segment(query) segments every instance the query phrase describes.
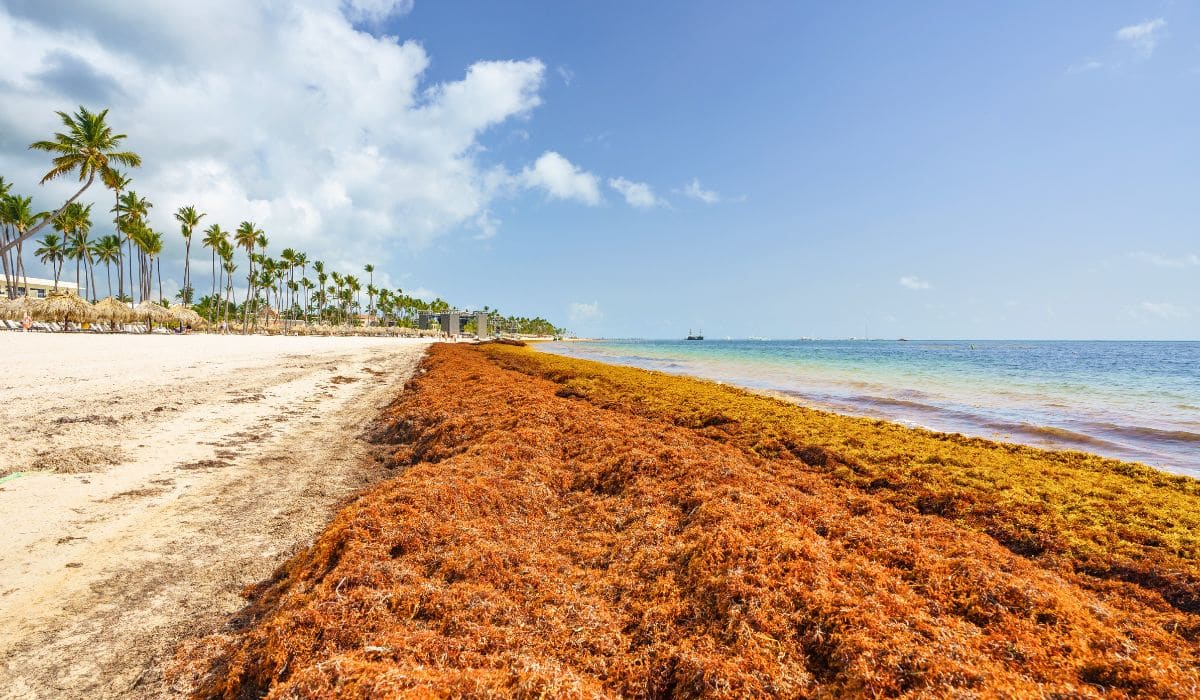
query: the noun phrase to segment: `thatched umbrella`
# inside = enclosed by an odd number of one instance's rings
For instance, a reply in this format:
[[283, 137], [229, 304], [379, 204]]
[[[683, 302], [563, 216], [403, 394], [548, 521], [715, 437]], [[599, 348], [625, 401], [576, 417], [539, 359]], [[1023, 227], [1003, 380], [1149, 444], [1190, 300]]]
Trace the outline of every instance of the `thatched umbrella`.
[[13, 299], [0, 299], [0, 319], [22, 320], [25, 314], [32, 311], [32, 301], [26, 296], [22, 295]]
[[99, 301], [93, 307], [97, 320], [112, 323], [126, 323], [134, 321], [139, 317], [137, 312], [128, 304], [110, 296]]
[[150, 300], [145, 300], [133, 308], [139, 319], [146, 319], [152, 324], [156, 322], [160, 324], [164, 324], [169, 323], [175, 320], [175, 316], [166, 308], [159, 304]]
[[78, 323], [90, 320], [95, 317], [92, 305], [74, 293], [68, 292], [51, 292], [47, 297], [34, 301], [30, 306], [31, 315], [36, 319], [53, 322], [66, 321], [74, 321]]
[[182, 304], [175, 304], [170, 307], [170, 310], [177, 320], [184, 324], [189, 325], [195, 328], [205, 327], [209, 324], [203, 317], [192, 309]]

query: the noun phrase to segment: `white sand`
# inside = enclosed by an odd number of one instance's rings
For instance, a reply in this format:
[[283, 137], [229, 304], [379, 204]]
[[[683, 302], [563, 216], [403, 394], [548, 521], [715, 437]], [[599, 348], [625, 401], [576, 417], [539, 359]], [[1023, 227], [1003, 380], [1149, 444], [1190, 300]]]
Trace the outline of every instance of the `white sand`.
[[99, 336], [0, 332], [5, 367], [0, 385], [0, 475], [25, 472], [0, 484], [0, 697], [161, 697], [173, 693], [162, 681], [162, 668], [184, 635], [215, 631], [245, 603], [237, 594], [245, 586], [265, 578], [288, 554], [305, 545], [329, 521], [337, 501], [390, 474], [371, 460], [371, 447], [357, 438], [368, 422], [402, 389], [429, 341], [379, 338], [192, 336]]

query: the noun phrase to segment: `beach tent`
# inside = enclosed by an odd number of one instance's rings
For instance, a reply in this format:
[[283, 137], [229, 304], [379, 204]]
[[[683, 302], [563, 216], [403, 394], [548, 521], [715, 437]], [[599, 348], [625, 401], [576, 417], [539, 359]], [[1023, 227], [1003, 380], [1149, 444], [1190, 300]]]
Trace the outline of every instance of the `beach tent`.
[[7, 319], [17, 321], [21, 321], [26, 313], [31, 313], [32, 309], [32, 301], [26, 296], [19, 296], [14, 299], [0, 299], [0, 319]]
[[111, 297], [107, 297], [92, 305], [96, 320], [121, 324], [131, 322], [138, 318], [137, 312], [128, 304]]
[[92, 320], [96, 316], [91, 304], [73, 292], [51, 292], [46, 298], [33, 301], [30, 305], [30, 312], [35, 319], [52, 322], [59, 322], [72, 321], [78, 323]]
[[195, 328], [207, 327], [209, 322], [192, 309], [182, 304], [175, 304], [170, 307], [170, 311], [178, 322], [189, 325]]
[[160, 324], [166, 324], [176, 320], [174, 315], [166, 308], [159, 304], [150, 300], [145, 300], [133, 308], [139, 319], [146, 319], [152, 324], [156, 322]]

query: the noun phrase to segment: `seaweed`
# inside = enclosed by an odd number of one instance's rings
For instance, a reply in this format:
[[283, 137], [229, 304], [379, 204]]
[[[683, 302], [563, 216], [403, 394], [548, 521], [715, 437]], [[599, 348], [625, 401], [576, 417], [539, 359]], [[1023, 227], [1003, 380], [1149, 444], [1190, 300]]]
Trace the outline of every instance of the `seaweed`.
[[[271, 579], [247, 590], [249, 604], [226, 633], [191, 641], [177, 655], [176, 683], [191, 682], [195, 697], [308, 697], [545, 696], [560, 697], [1125, 696], [1193, 697], [1200, 688], [1199, 617], [1186, 606], [1168, 604], [1167, 583], [1132, 582], [1114, 566], [1136, 566], [1135, 547], [1172, 555], [1175, 586], [1185, 587], [1194, 566], [1181, 532], [1159, 534], [1151, 547], [1152, 517], [1186, 530], [1195, 516], [1193, 486], [1127, 466], [1115, 470], [1089, 457], [1028, 451], [813, 412], [707, 383], [556, 358], [517, 347], [437, 345], [425, 360], [424, 370], [383, 416], [403, 439], [384, 441], [409, 468], [346, 505], [312, 546], [286, 562]], [[1114, 522], [1112, 514], [1079, 495], [1065, 514], [1061, 493], [1081, 494], [1122, 484], [1146, 515], [1125, 520], [1128, 537], [1110, 527], [1106, 540], [1088, 528]], [[1009, 477], [989, 471], [1005, 460], [1028, 461]], [[1038, 480], [1028, 470], [1039, 464], [1047, 471]]]

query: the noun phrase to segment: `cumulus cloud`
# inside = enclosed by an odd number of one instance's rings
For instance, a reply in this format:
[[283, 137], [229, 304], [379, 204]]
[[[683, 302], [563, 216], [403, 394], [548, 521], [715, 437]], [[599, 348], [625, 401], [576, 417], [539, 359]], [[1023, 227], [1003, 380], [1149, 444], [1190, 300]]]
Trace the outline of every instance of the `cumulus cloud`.
[[594, 301], [593, 303], [572, 302], [568, 308], [568, 317], [571, 323], [588, 323], [601, 319], [603, 315], [598, 303]]
[[928, 290], [932, 288], [932, 285], [928, 282], [916, 276], [902, 276], [899, 280], [899, 284], [907, 289], [920, 291], [921, 290]]
[[1128, 45], [1144, 57], [1149, 57], [1155, 49], [1167, 24], [1164, 18], [1151, 19], [1141, 23], [1120, 28], [1115, 34], [1117, 40]]
[[1145, 301], [1140, 304], [1139, 308], [1144, 312], [1163, 319], [1183, 318], [1189, 316], [1187, 309], [1178, 305], [1167, 302], [1151, 302]]
[[649, 185], [645, 183], [631, 181], [623, 177], [618, 177], [608, 180], [609, 186], [620, 193], [629, 205], [641, 208], [651, 208], [661, 203]]
[[[44, 154], [29, 152], [25, 147], [61, 128], [53, 111], [108, 107], [110, 125], [130, 136], [124, 145], [142, 155], [144, 166], [131, 172], [134, 189], [154, 202], [150, 223], [168, 234], [168, 259], [183, 257], [171, 212], [190, 203], [209, 214], [205, 221], [233, 229], [242, 220], [253, 220], [269, 234], [273, 249], [295, 246], [328, 263], [357, 267], [368, 257], [385, 266], [389, 249], [420, 249], [450, 230], [472, 229], [485, 237], [495, 235], [499, 223], [489, 212], [495, 201], [519, 191], [521, 183], [546, 189], [553, 196], [595, 204], [601, 200], [598, 179], [550, 151], [524, 172], [488, 160], [483, 138], [498, 125], [518, 122], [538, 106], [547, 68], [535, 58], [478, 61], [447, 82], [433, 83], [426, 77], [431, 58], [419, 43], [366, 32], [356, 24], [408, 12], [412, 0], [296, 0], [284, 3], [213, 0], [202, 3], [165, 3], [154, 0], [79, 0], [54, 4], [35, 0], [6, 0], [0, 4], [0, 45], [5, 46], [4, 78], [0, 82], [0, 171], [22, 194], [34, 194], [44, 209], [68, 194], [72, 182], [35, 185], [49, 165]], [[95, 185], [85, 199], [105, 201], [112, 196]]]
[[1200, 266], [1200, 255], [1194, 254], [1186, 254], [1176, 257], [1166, 256], [1154, 253], [1143, 251], [1139, 251], [1133, 255], [1137, 259], [1143, 262], [1160, 267], [1171, 268], [1183, 268], [1193, 266]]
[[525, 167], [520, 176], [520, 180], [526, 187], [542, 189], [552, 198], [566, 200], [573, 200], [594, 206], [602, 202], [598, 178], [594, 174], [584, 171], [556, 152], [548, 151], [538, 158], [532, 167]]
[[692, 182], [685, 186], [680, 192], [688, 197], [707, 204], [714, 204], [722, 200], [719, 192], [704, 189], [697, 178], [694, 178]]

